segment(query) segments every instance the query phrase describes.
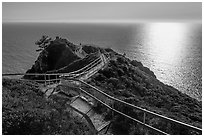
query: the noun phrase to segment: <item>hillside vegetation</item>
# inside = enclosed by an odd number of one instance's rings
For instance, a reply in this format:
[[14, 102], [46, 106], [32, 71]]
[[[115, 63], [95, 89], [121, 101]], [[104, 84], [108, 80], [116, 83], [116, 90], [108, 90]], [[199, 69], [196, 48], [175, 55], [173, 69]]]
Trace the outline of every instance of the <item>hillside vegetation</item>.
[[[110, 57], [110, 61], [105, 68], [86, 81], [107, 93], [115, 97], [124, 101], [157, 113], [201, 128], [202, 126], [202, 102], [190, 97], [174, 88], [159, 81], [150, 69], [142, 65], [142, 63], [135, 60], [131, 60], [111, 49], [107, 49], [91, 46], [93, 45], [76, 45], [68, 41], [68, 40], [57, 37], [57, 38], [38, 51], [41, 51], [33, 66], [26, 73], [67, 73], [71, 71], [77, 70], [85, 66], [98, 57], [100, 53], [104, 53], [105, 55]], [[89, 134], [88, 129], [83, 122], [73, 117], [66, 111], [62, 113], [62, 105], [54, 100], [46, 100], [43, 94], [39, 91], [37, 83], [29, 82], [24, 82], [16, 80], [12, 80], [4, 79], [3, 84], [3, 134]], [[111, 129], [114, 134], [156, 134], [143, 128], [139, 125], [115, 113], [114, 113], [107, 109], [102, 105], [98, 103], [95, 108], [100, 113], [104, 115], [108, 119], [113, 121]], [[189, 130], [183, 127], [165, 121], [161, 119], [150, 116], [148, 116], [146, 122], [155, 127], [170, 134], [198, 134], [197, 132]], [[142, 121], [143, 113], [118, 103], [114, 102], [111, 105], [123, 112]], [[42, 79], [42, 77], [32, 77], [24, 76], [24, 78], [31, 79]], [[56, 106], [60, 108], [59, 110]]]
[[[113, 58], [108, 65], [104, 70], [100, 70], [98, 74], [93, 77], [90, 81], [91, 84], [97, 86], [108, 94], [127, 102], [146, 109], [163, 115], [198, 127], [202, 127], [202, 103], [194, 99], [172, 87], [164, 84], [158, 80], [152, 71], [145, 67], [140, 63], [134, 60], [132, 61], [119, 54], [115, 54]], [[156, 118], [151, 118], [146, 121], [151, 125], [169, 133], [174, 134], [198, 134], [177, 125], [169, 124], [168, 126], [168, 122], [164, 122], [164, 120]], [[115, 126], [116, 126], [114, 130], [120, 134], [138, 134], [138, 127], [135, 131], [135, 123], [133, 124], [130, 120], [122, 118], [121, 116], [117, 115], [116, 117]], [[138, 119], [143, 120], [143, 113], [118, 103], [114, 103], [115, 108]], [[109, 113], [105, 113], [106, 116], [110, 115]], [[170, 131], [172, 128], [177, 130]], [[148, 132], [140, 131], [142, 132], [146, 134]], [[103, 109], [103, 105], [99, 108]]]
[[2, 134], [5, 135], [53, 135], [57, 134], [66, 135], [90, 134], [90, 131], [87, 125], [78, 118], [73, 116], [68, 109], [64, 103], [66, 100], [62, 98], [58, 99], [56, 98], [52, 98], [46, 99], [43, 93], [39, 90], [39, 86], [37, 83], [18, 80], [3, 79], [2, 102]]

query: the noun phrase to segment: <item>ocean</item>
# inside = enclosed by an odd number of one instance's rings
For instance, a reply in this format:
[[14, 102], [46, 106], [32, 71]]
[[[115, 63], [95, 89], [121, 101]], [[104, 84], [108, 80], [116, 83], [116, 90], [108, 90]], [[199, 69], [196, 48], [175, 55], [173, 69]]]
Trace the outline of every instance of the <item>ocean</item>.
[[198, 100], [202, 100], [202, 23], [125, 23], [121, 24], [117, 23], [89, 23], [34, 23], [2, 23], [2, 73], [18, 73], [16, 72], [24, 73], [32, 66], [37, 58], [38, 54], [36, 51], [37, 47], [34, 43], [43, 35], [47, 35], [54, 38], [57, 36], [63, 37], [76, 44], [82, 43], [83, 44], [93, 44], [98, 46], [111, 48], [120, 53], [125, 53], [128, 58], [140, 61], [154, 72], [157, 78], [164, 83], [172, 86]]

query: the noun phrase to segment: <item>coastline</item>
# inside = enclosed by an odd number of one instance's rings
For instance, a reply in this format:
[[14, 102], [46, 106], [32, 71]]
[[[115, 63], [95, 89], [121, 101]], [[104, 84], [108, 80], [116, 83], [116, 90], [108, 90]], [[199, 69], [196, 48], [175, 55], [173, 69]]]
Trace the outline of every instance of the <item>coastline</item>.
[[[88, 60], [93, 60], [91, 59], [96, 57], [93, 53], [100, 51], [100, 52], [109, 54], [111, 58], [110, 62], [105, 69], [101, 70], [95, 75], [88, 80], [89, 83], [101, 89], [105, 92], [115, 97], [146, 109], [181, 121], [195, 126], [202, 127], [202, 102], [192, 98], [187, 95], [182, 93], [176, 89], [170, 86], [164, 84], [158, 80], [152, 71], [148, 68], [143, 66], [142, 63], [135, 60], [131, 60], [127, 58], [123, 55], [117, 53], [111, 49], [106, 49], [95, 47], [88, 45], [83, 45], [82, 50], [91, 57], [80, 57], [77, 55], [84, 56], [86, 55], [82, 52], [75, 52], [79, 47], [70, 42], [65, 39], [58, 39], [50, 44], [50, 48], [48, 48], [42, 51], [39, 56], [32, 68], [27, 71], [27, 73], [43, 73], [48, 71], [51, 73], [64, 72], [68, 72], [73, 71], [78, 69], [79, 64], [83, 63], [87, 64]], [[155, 121], [151, 124], [160, 125], [160, 121]], [[8, 88], [3, 83], [3, 93], [5, 93], [5, 87]], [[14, 90], [21, 90], [22, 87], [19, 89], [17, 84]], [[104, 112], [106, 117], [110, 114], [108, 112]], [[35, 79], [37, 78], [27, 77], [27, 79]], [[67, 52], [71, 58], [66, 57]], [[4, 101], [3, 106], [8, 102]], [[122, 105], [119, 109], [124, 109]], [[3, 79], [4, 83], [8, 80]], [[4, 113], [8, 110], [3, 109]], [[58, 52], [52, 52], [57, 50], [57, 48]], [[46, 50], [49, 54], [47, 56]], [[47, 61], [48, 58], [51, 61]], [[102, 106], [100, 109], [104, 109]], [[66, 61], [63, 59], [67, 59]], [[179, 131], [175, 133], [179, 133]], [[68, 69], [73, 68], [70, 70]]]

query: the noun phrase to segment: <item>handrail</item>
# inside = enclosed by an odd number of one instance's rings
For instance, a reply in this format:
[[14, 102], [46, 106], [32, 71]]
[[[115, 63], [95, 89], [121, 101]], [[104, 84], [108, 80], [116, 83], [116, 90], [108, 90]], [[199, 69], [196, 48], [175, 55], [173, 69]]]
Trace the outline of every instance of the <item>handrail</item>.
[[81, 70], [86, 70], [86, 69], [91, 67], [91, 66], [97, 62], [101, 61], [100, 58], [100, 56], [98, 57], [90, 63], [81, 69], [77, 70], [77, 72]]
[[[88, 72], [86, 72], [93, 68], [93, 67], [99, 64], [100, 60], [98, 60], [98, 61], [92, 64], [91, 64], [91, 66], [86, 68], [84, 71], [78, 74], [71, 74], [71, 75], [77, 75], [78, 77], [80, 75]], [[69, 74], [70, 74], [70, 73]]]
[[96, 97], [91, 94], [80, 88], [79, 87], [80, 90], [89, 96], [93, 98], [99, 102], [104, 105], [108, 108], [115, 112], [128, 118], [140, 124], [142, 124], [142, 125], [154, 130], [158, 132], [159, 133], [166, 135], [168, 135], [168, 134], [160, 130], [155, 128], [140, 121], [134, 118], [130, 117], [130, 116], [123, 113], [111, 107]]
[[[61, 68], [57, 70], [54, 71], [58, 71], [63, 69], [67, 67], [68, 66], [66, 66]], [[91, 64], [94, 60], [97, 60], [95, 59], [90, 59], [91, 62], [87, 65]], [[84, 67], [86, 67], [85, 65]], [[82, 67], [81, 69], [83, 69]], [[76, 71], [78, 71], [77, 69]], [[80, 70], [80, 69], [79, 68], [79, 70]]]
[[186, 127], [189, 128], [193, 129], [199, 132], [203, 132], [201, 131], [203, 130], [197, 127], [195, 127], [191, 125], [175, 120], [164, 116], [148, 110], [142, 108], [126, 102], [111, 96], [106, 93], [105, 93], [97, 88], [81, 80], [77, 79], [76, 79], [69, 78], [65, 80], [71, 80], [80, 82], [94, 89], [108, 98], [109, 98], [116, 101], [124, 104], [131, 107], [139, 110], [146, 113], [159, 117], [166, 120], [170, 122], [173, 122]]
[[[72, 78], [66, 78], [66, 80], [71, 80], [80, 82], [94, 89], [100, 93], [111, 99], [124, 104], [136, 109], [137, 109], [143, 112], [156, 116], [164, 119], [170, 122], [173, 122], [179, 124], [188, 128], [194, 129], [195, 130], [199, 132], [203, 132], [201, 131], [203, 130], [197, 127], [195, 127], [191, 125], [178, 121], [164, 116], [148, 110], [142, 108], [131, 104], [116, 98], [111, 96], [106, 93], [104, 93], [104, 92], [89, 84], [81, 80]], [[61, 78], [60, 78], [56, 80], [61, 80]], [[38, 74], [41, 75], [46, 75], [44, 74]], [[13, 75], [15, 75], [14, 73]], [[17, 75], [19, 75], [18, 73]], [[121, 111], [120, 113], [122, 113]]]
[[91, 62], [89, 64], [78, 70], [70, 72], [68, 73], [72, 73], [70, 74], [78, 72], [88, 67], [95, 62], [99, 60], [100, 60], [100, 56], [98, 57]]
[[[90, 77], [90, 75], [92, 75], [95, 74], [95, 72], [97, 72], [99, 69], [103, 68], [101, 66], [103, 66], [103, 64], [98, 64], [97, 66], [90, 71], [88, 71], [86, 72], [86, 75], [85, 75], [86, 77]], [[99, 66], [100, 65], [101, 68], [98, 68]], [[83, 77], [81, 77], [81, 81]], [[85, 78], [85, 79], [87, 79]], [[98, 67], [97, 67], [98, 66]]]
[[70, 76], [73, 78], [75, 78], [87, 73], [89, 72], [87, 71], [89, 71], [95, 66], [99, 64], [100, 60], [99, 60], [93, 64], [89, 67], [85, 69], [85, 70], [78, 74], [72, 74], [68, 73], [63, 76], [69, 77]]
[[[43, 73], [45, 74], [39, 73], [14, 73], [16, 74], [10, 73], [6, 73], [8, 74], [2, 74], [2, 76], [8, 76], [21, 75], [36, 76], [58, 76], [62, 75], [62, 74], [66, 76], [67, 74], [69, 75], [70, 73]], [[91, 69], [93, 68], [90, 68], [98, 64], [101, 60], [100, 61], [101, 57], [99, 57], [92, 62], [83, 68], [81, 70], [85, 68], [86, 68], [84, 71], [78, 74], [70, 74], [73, 75], [72, 78], [75, 78], [86, 73]], [[42, 82], [48, 82], [60, 80], [61, 79], [55, 78], [57, 79], [53, 79], [37, 80], [33, 80], [31, 81]], [[75, 72], [77, 72], [76, 70]]]
[[[75, 71], [67, 73], [42, 73], [44, 74], [40, 73], [5, 73], [1, 75], [4, 76], [11, 76], [20, 75], [35, 76], [49, 76], [47, 75], [54, 76], [58, 75], [57, 76], [59, 75], [63, 75], [70, 74], [74, 72], [77, 72]], [[98, 58], [86, 66], [84, 68], [90, 65], [95, 61], [99, 59], [99, 56]], [[82, 67], [81, 69], [83, 69]], [[78, 69], [77, 71], [79, 71]]]
[[[103, 56], [102, 58], [103, 54], [100, 56], [102, 60], [101, 64], [102, 63], [104, 62]], [[99, 62], [100, 61], [96, 62], [93, 66], [92, 64], [92, 67], [96, 65], [100, 65], [98, 64]], [[82, 72], [81, 74], [88, 73], [86, 72]], [[92, 69], [92, 68], [91, 67], [91, 69]], [[86, 71], [87, 71], [87, 70], [86, 69]], [[89, 71], [89, 70], [88, 69], [88, 71]]]
[[[91, 66], [89, 63], [90, 67], [88, 67], [85, 69], [84, 70], [84, 71], [78, 74], [72, 74], [68, 73], [68, 76], [70, 76], [71, 74], [72, 78], [75, 78], [87, 73], [89, 72], [87, 71], [89, 71], [94, 67], [100, 64], [99, 63], [99, 62], [102, 63], [104, 62], [104, 60], [102, 56], [103, 54], [99, 57], [99, 60], [95, 61], [97, 60], [93, 61], [92, 63], [94, 64], [91, 64]], [[102, 58], [102, 62], [101, 60]], [[93, 62], [95, 62], [95, 63], [93, 63]]]
[[40, 73], [6, 73], [1, 75], [4, 76], [9, 76], [20, 75], [35, 76], [44, 76], [47, 75], [45, 76], [49, 75], [51, 76], [52, 75], [56, 76], [57, 75], [67, 74], [71, 74], [79, 71], [84, 69], [85, 68], [89, 67], [90, 65], [97, 61], [99, 61], [100, 57], [99, 57], [96, 59], [95, 60], [84, 67], [78, 70], [72, 72], [66, 73], [42, 73], [44, 74]]
[[[195, 127], [191, 125], [178, 121], [164, 116], [153, 112], [142, 108], [131, 104], [118, 99], [113, 97], [91, 85], [81, 80], [77, 79], [70, 78], [66, 78], [66, 80], [71, 80], [78, 81], [96, 90], [107, 97], [118, 102], [122, 103], [134, 108], [147, 113], [153, 115], [157, 116], [158, 117], [162, 118], [169, 121], [170, 122], [174, 122], [181, 125], [186, 127], [191, 128], [199, 132], [203, 132], [201, 131], [203, 130], [197, 127]], [[10, 75], [23, 75], [25, 74], [24, 73], [18, 73], [16, 74], [3, 74], [3, 76]], [[31, 75], [36, 75], [35, 73], [33, 74], [25, 73], [26, 74]], [[49, 75], [47, 74], [36, 74], [39, 75]], [[49, 74], [52, 75], [60, 75], [58, 74]], [[40, 80], [35, 80], [38, 81], [42, 81]], [[61, 80], [59, 79], [61, 78], [57, 79], [57, 80]], [[62, 74], [61, 72], [60, 76]], [[44, 81], [46, 80], [41, 80]]]
[[97, 134], [97, 129], [96, 131], [95, 127], [92, 122], [90, 118], [85, 114], [77, 109], [70, 105], [68, 106], [73, 109], [75, 111], [82, 115], [86, 120], [88, 122], [89, 126], [90, 127], [93, 134]]
[[[4, 76], [14, 76], [21, 75], [34, 76], [50, 76], [63, 75], [61, 74], [65, 75], [69, 74], [71, 73], [42, 73], [44, 74], [40, 73], [5, 73], [1, 75]], [[93, 62], [92, 61], [92, 63], [93, 63]]]
[[[176, 123], [180, 125], [184, 126], [188, 128], [190, 128], [200, 133], [201, 132], [202, 134], [202, 129], [197, 127], [195, 127], [191, 125], [175, 120], [171, 118], [166, 117], [162, 115], [156, 113], [145, 109], [134, 105], [121, 100], [111, 96], [109, 94], [105, 93], [104, 92], [89, 84], [79, 79], [72, 78], [68, 78], [65, 76], [69, 73], [52, 73], [48, 74], [48, 73], [43, 74], [35, 73], [17, 73], [15, 74], [9, 73], [7, 74], [2, 74], [2, 76], [6, 76], [21, 75], [29, 75], [46, 76], [56, 75], [60, 76], [60, 78], [59, 79], [55, 79], [55, 80], [59, 80], [63, 79], [61, 77], [66, 77], [66, 80], [71, 80], [81, 82], [81, 83], [86, 85], [90, 87], [98, 92], [102, 94], [108, 98], [124, 104], [131, 107], [135, 109], [137, 109], [145, 113], [153, 115], [168, 121], [171, 122]], [[40, 80], [41, 81], [49, 81], [47, 80]], [[38, 80], [36, 80], [36, 81], [40, 81]]]
[[53, 75], [53, 76], [65, 74], [67, 73], [42, 73], [44, 74], [40, 73], [5, 73], [1, 75], [4, 76], [9, 76], [22, 75], [35, 76], [46, 76], [51, 75], [49, 76]]
[[96, 62], [97, 62], [101, 59], [99, 57], [87, 65], [80, 69], [75, 71], [69, 72], [68, 74], [76, 73], [77, 72], [82, 71], [82, 70], [87, 68]]

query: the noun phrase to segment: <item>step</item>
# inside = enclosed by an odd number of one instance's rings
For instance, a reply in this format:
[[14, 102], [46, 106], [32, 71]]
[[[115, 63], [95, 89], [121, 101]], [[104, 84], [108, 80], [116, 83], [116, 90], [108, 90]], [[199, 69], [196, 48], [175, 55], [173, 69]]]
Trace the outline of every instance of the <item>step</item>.
[[102, 125], [98, 128], [97, 129], [98, 132], [102, 131], [104, 129], [108, 126], [109, 126], [110, 123], [111, 125], [111, 121], [108, 121]]
[[40, 90], [44, 93], [48, 92], [46, 91], [48, 90], [56, 88], [59, 84], [51, 84], [53, 85], [48, 85], [44, 86], [44, 85], [40, 87]]
[[48, 98], [52, 93], [53, 95], [53, 93], [55, 89], [53, 88], [49, 88], [51, 89], [47, 89], [45, 93]]
[[102, 125], [106, 123], [105, 119], [104, 121], [104, 116], [100, 114], [95, 113], [97, 112], [91, 111], [93, 112], [89, 112], [93, 114], [88, 114], [96, 129], [100, 128], [101, 126]]
[[88, 103], [83, 99], [79, 97], [75, 100], [75, 101], [70, 104], [71, 106], [82, 112], [86, 114], [91, 108], [92, 110], [92, 108], [91, 104]]

